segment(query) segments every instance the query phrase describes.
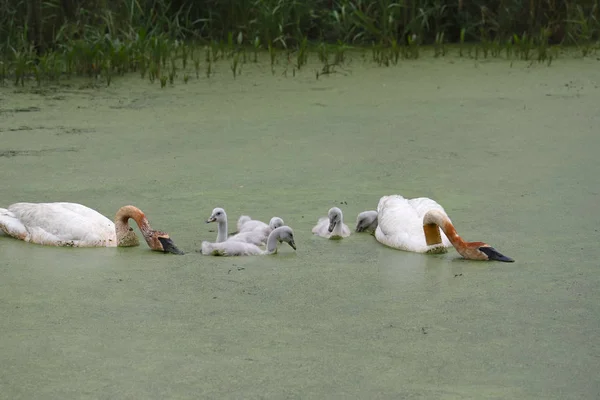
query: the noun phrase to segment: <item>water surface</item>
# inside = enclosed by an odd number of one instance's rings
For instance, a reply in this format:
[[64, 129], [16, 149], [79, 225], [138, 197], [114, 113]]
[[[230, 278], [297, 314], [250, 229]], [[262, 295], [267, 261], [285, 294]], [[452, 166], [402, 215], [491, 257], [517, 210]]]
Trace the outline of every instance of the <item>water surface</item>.
[[[516, 63], [426, 59], [384, 69], [353, 62], [350, 75], [328, 75], [317, 80], [311, 67], [293, 77], [272, 76], [267, 67], [246, 66], [236, 81], [223, 64], [214, 76], [162, 89], [135, 75], [115, 79], [109, 88], [85, 89], [86, 81], [73, 81], [40, 91], [0, 89], [0, 170], [2, 174], [1, 206], [20, 201], [69, 201], [82, 203], [112, 217], [120, 205], [133, 204], [145, 211], [154, 228], [168, 231], [186, 256], [163, 255], [142, 247], [122, 249], [83, 249], [42, 247], [0, 236], [0, 393], [2, 398], [280, 398], [591, 399], [600, 396], [600, 299], [597, 249], [599, 236], [600, 63], [595, 60], [561, 59], [549, 67]], [[395, 193], [410, 197], [430, 196], [444, 206], [464, 239], [485, 241], [517, 261], [511, 264], [464, 261], [455, 251], [439, 256], [408, 253], [382, 247], [371, 235], [357, 234], [338, 242], [311, 236], [310, 228], [336, 204], [352, 228], [358, 212], [376, 208], [380, 196]], [[232, 229], [241, 213], [265, 220], [276, 214], [295, 230], [297, 251], [284, 244], [276, 257], [209, 258], [196, 253], [202, 240], [214, 240], [216, 226], [204, 224], [214, 206], [227, 209]]]

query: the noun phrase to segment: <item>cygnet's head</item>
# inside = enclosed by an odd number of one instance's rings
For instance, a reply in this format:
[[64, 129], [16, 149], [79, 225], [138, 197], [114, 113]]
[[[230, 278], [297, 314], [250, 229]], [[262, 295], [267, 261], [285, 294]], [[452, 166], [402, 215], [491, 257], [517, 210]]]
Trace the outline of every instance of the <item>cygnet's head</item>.
[[284, 225], [284, 221], [281, 218], [277, 217], [272, 217], [269, 223], [269, 227], [273, 230], [280, 227]]
[[330, 222], [328, 230], [331, 233], [334, 229], [336, 225], [342, 222], [342, 210], [337, 207], [333, 207], [329, 210], [328, 215], [328, 217]]
[[206, 223], [217, 222], [226, 221], [227, 216], [226, 215], [225, 210], [222, 208], [214, 208], [210, 217], [206, 221]]
[[365, 211], [358, 214], [356, 224], [356, 229], [355, 227], [356, 232], [364, 232], [368, 228], [376, 229], [377, 225], [377, 211]]
[[289, 244], [296, 251], [296, 247], [294, 239], [293, 230], [288, 226], [282, 226], [277, 228], [272, 232], [276, 232], [277, 237], [279, 242], [285, 242]]

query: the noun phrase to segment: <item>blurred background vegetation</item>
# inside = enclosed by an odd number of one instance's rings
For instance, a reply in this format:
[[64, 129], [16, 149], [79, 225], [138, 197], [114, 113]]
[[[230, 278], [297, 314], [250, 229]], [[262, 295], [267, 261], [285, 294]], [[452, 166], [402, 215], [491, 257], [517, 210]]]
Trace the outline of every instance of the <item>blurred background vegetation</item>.
[[[118, 56], [119, 51], [128, 52], [120, 58], [142, 54], [159, 59], [167, 42], [205, 44], [221, 42], [258, 49], [292, 49], [314, 44], [387, 47], [452, 43], [498, 43], [498, 48], [508, 43], [527, 43], [532, 48], [549, 45], [572, 45], [582, 49], [583, 56], [595, 51], [599, 37], [600, 0], [296, 0], [0, 0], [0, 81], [12, 71], [28, 69], [45, 57], [45, 69], [56, 68], [54, 73], [70, 69], [88, 70], [93, 66], [100, 69], [98, 60]], [[113, 63], [104, 67], [112, 70], [125, 67]], [[60, 69], [53, 58], [62, 59]]]

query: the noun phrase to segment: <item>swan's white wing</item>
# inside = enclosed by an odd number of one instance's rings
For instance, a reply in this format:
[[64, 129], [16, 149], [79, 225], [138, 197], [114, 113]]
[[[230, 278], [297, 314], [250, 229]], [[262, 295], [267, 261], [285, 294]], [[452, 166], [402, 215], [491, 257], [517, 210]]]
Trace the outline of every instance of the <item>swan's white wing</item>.
[[[431, 199], [423, 198], [408, 200], [399, 195], [383, 196], [378, 205], [378, 226], [375, 233], [377, 240], [383, 244], [395, 248], [408, 251], [419, 252], [426, 252], [430, 250], [432, 246], [427, 246], [423, 229], [423, 216], [429, 209], [434, 208], [440, 209], [442, 207]], [[452, 246], [445, 235], [441, 231], [444, 247]]]
[[240, 256], [261, 255], [265, 252], [255, 245], [239, 241], [234, 241], [226, 240], [228, 241], [216, 243], [202, 242], [202, 254], [206, 255], [221, 256]]
[[115, 227], [113, 222], [93, 209], [74, 203], [60, 203], [16, 203], [8, 207], [14, 218], [20, 222], [27, 232], [26, 236], [23, 240], [39, 244], [63, 246], [88, 247], [104, 246], [113, 247], [117, 245]]
[[251, 217], [246, 215], [243, 215], [239, 217], [236, 228], [237, 230], [237, 232], [241, 232], [242, 226], [248, 222], [251, 221]]
[[418, 216], [422, 219], [426, 213], [430, 210], [435, 209], [440, 210], [443, 214], [447, 216], [447, 215], [443, 207], [439, 203], [429, 198], [421, 197], [419, 198], [415, 198], [407, 200], [407, 202], [415, 211]]
[[329, 224], [329, 218], [327, 217], [323, 217], [319, 218], [317, 223], [312, 229], [312, 233], [323, 237], [329, 237], [330, 234], [328, 230]]
[[268, 235], [264, 234], [261, 229], [258, 229], [250, 231], [242, 232], [238, 234], [231, 236], [226, 241], [237, 241], [241, 242], [250, 243], [259, 246], [264, 245], [267, 239]]
[[343, 237], [347, 237], [351, 235], [351, 231], [349, 227], [344, 223], [342, 225], [342, 235]]
[[258, 229], [270, 228], [269, 227], [269, 225], [261, 221], [257, 220], [249, 220], [244, 222], [240, 225], [238, 220], [238, 231], [239, 233], [252, 231]]

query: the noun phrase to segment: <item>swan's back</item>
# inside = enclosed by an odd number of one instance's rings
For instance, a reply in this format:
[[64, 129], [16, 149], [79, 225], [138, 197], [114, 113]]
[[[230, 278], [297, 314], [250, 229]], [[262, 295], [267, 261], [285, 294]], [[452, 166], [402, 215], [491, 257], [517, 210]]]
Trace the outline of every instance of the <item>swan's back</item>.
[[237, 227], [236, 225], [237, 232], [240, 232], [243, 225], [250, 221], [251, 221], [251, 217], [246, 215], [241, 215], [243, 216], [240, 216], [237, 222]]
[[259, 229], [268, 229], [269, 225], [259, 220], [253, 220], [248, 216], [241, 216], [238, 222], [237, 227], [239, 233], [252, 231]]
[[[407, 199], [399, 195], [383, 196], [379, 202], [377, 211], [378, 219], [378, 226], [375, 232], [375, 235], [378, 241], [385, 245], [403, 250], [417, 252], [426, 252], [431, 251], [433, 247], [441, 247], [439, 246], [427, 246], [423, 229], [423, 218], [427, 211], [434, 209], [440, 210], [446, 216], [445, 209], [432, 199], [421, 197], [422, 198]], [[442, 243], [444, 248], [452, 246], [443, 232], [440, 232], [442, 237]]]
[[259, 229], [254, 230], [242, 232], [229, 237], [226, 241], [232, 241], [243, 242], [253, 244], [259, 246], [265, 244], [268, 234], [263, 231], [265, 230]]
[[116, 247], [117, 243], [114, 223], [103, 215], [92, 209], [80, 204], [64, 202], [57, 202], [53, 203], [16, 203], [9, 206], [7, 211], [0, 213], [0, 227], [4, 229], [8, 226], [12, 231], [5, 232], [10, 235], [29, 242], [48, 245], [83, 247], [99, 246]]
[[254, 244], [241, 241], [232, 240], [228, 239], [227, 241], [215, 243], [211, 243], [206, 241], [202, 242], [202, 255], [225, 256], [235, 256], [258, 255], [262, 254], [265, 252]]

